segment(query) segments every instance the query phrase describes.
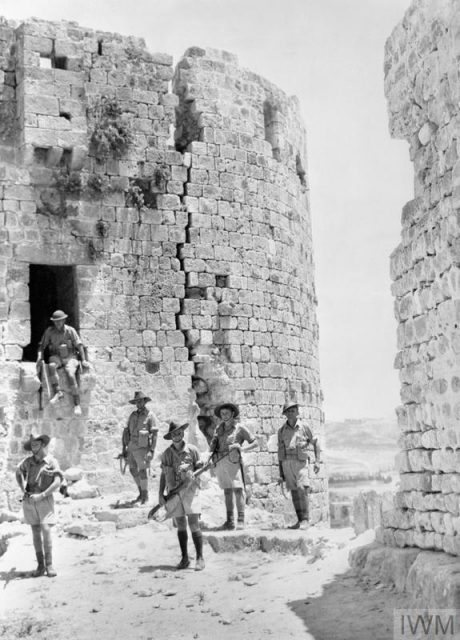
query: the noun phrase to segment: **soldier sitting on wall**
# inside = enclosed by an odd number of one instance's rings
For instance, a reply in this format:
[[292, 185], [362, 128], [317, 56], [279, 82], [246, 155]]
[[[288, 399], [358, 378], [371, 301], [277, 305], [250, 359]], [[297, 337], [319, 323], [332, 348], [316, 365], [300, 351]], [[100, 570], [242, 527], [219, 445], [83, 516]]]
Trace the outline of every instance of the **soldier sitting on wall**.
[[67, 376], [74, 403], [74, 414], [78, 416], [82, 413], [80, 405], [80, 397], [76, 374], [81, 362], [82, 367], [87, 368], [89, 367], [82, 341], [74, 328], [64, 323], [68, 316], [62, 310], [56, 310], [50, 318], [53, 324], [45, 330], [38, 348], [37, 367], [39, 372], [44, 361], [44, 353], [49, 352], [48, 362], [50, 383], [52, 387], [52, 396], [49, 404], [53, 405], [63, 398], [63, 394], [60, 388], [59, 377], [56, 369], [63, 368]]

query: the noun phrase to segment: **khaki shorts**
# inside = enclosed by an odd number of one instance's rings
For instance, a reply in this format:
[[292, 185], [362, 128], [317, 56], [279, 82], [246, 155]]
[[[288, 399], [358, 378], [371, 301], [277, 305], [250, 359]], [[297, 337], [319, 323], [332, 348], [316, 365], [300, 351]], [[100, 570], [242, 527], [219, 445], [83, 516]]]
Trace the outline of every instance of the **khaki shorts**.
[[128, 451], [127, 462], [130, 469], [138, 472], [149, 468], [150, 462], [147, 457], [149, 450], [145, 448], [137, 449], [133, 449], [131, 450], [128, 446]]
[[218, 461], [215, 468], [218, 482], [221, 489], [230, 489], [243, 488], [243, 484], [241, 474], [240, 463], [231, 462], [227, 456]]
[[29, 497], [24, 497], [22, 505], [23, 505], [24, 520], [27, 525], [37, 525], [42, 524], [53, 525], [55, 524], [54, 501], [54, 497], [50, 495], [37, 502], [31, 501]]
[[289, 458], [286, 460], [282, 461], [282, 466], [286, 484], [286, 488], [289, 490], [297, 489], [310, 486], [310, 482], [308, 468], [308, 461], [300, 461], [294, 458]]

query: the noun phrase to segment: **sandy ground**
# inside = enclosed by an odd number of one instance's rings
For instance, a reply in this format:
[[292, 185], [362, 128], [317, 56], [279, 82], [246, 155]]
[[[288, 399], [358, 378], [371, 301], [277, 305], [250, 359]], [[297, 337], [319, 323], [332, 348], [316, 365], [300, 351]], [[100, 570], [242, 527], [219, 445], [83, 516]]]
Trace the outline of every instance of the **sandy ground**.
[[[251, 638], [338, 640], [386, 640], [392, 638], [393, 609], [401, 607], [401, 597], [382, 585], [369, 585], [358, 581], [349, 570], [347, 560], [350, 549], [370, 542], [374, 536], [370, 531], [356, 538], [351, 529], [330, 529], [315, 527], [306, 532], [282, 531], [270, 532], [281, 538], [305, 536], [312, 551], [307, 556], [245, 551], [214, 553], [209, 544], [205, 544], [206, 569], [196, 573], [192, 567], [184, 571], [175, 571], [179, 556], [176, 533], [169, 522], [160, 526], [151, 523], [117, 531], [95, 539], [74, 538], [57, 531], [54, 539], [56, 578], [31, 578], [26, 573], [35, 566], [30, 529], [23, 524], [23, 532], [11, 539], [8, 550], [0, 559], [0, 636], [6, 640], [31, 637], [44, 640], [105, 640], [111, 638], [187, 640], [223, 640]], [[247, 531], [252, 535], [264, 534], [253, 527]]]

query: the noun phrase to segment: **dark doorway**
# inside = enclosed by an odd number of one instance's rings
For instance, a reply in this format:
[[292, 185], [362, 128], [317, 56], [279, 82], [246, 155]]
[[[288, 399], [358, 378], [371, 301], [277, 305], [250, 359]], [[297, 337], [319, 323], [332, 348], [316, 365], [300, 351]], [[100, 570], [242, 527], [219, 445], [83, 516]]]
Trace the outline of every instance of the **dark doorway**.
[[79, 331], [79, 321], [77, 292], [75, 280], [75, 268], [71, 266], [63, 266], [31, 264], [29, 276], [29, 295], [31, 318], [31, 342], [23, 351], [23, 361], [35, 361], [39, 342], [44, 331], [51, 323], [49, 319], [53, 312], [59, 309], [64, 311], [70, 317], [65, 321]]

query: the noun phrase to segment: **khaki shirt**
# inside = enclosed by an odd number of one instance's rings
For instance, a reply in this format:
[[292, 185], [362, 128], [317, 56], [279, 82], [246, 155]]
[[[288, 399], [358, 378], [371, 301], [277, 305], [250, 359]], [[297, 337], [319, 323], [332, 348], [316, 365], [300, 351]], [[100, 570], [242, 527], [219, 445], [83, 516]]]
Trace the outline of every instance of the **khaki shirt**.
[[[172, 444], [164, 451], [161, 457], [161, 465], [162, 471], [165, 475], [166, 487], [168, 493], [187, 479], [187, 475], [189, 475], [195, 471], [200, 460], [200, 456], [197, 447], [191, 444], [184, 443], [184, 446], [178, 451]], [[179, 471], [179, 466], [183, 466], [183, 470]]]
[[278, 460], [282, 461], [288, 458], [295, 458], [307, 461], [309, 456], [309, 452], [308, 447], [315, 439], [309, 427], [303, 424], [298, 419], [294, 427], [293, 427], [286, 421], [278, 431]]
[[210, 450], [221, 454], [229, 451], [229, 446], [236, 443], [242, 445], [245, 441], [250, 444], [255, 441], [255, 437], [247, 428], [232, 421], [231, 427], [229, 429], [224, 422], [221, 422], [216, 429], [216, 430], [210, 444]]
[[63, 479], [63, 475], [55, 458], [50, 455], [46, 455], [40, 462], [32, 455], [23, 459], [19, 464], [17, 468], [24, 478], [26, 491], [32, 494], [37, 494], [46, 490], [54, 482], [56, 475]]
[[82, 342], [78, 334], [74, 328], [64, 324], [63, 330], [59, 331], [55, 326], [51, 326], [46, 329], [42, 337], [39, 347], [39, 352], [43, 354], [44, 350], [48, 347], [51, 356], [58, 356], [62, 358], [68, 358], [75, 357], [78, 352], [78, 346], [82, 345]]
[[140, 411], [133, 411], [129, 417], [127, 426], [129, 435], [128, 447], [132, 450], [137, 449], [149, 449], [154, 450], [158, 431], [155, 415], [145, 407]]

